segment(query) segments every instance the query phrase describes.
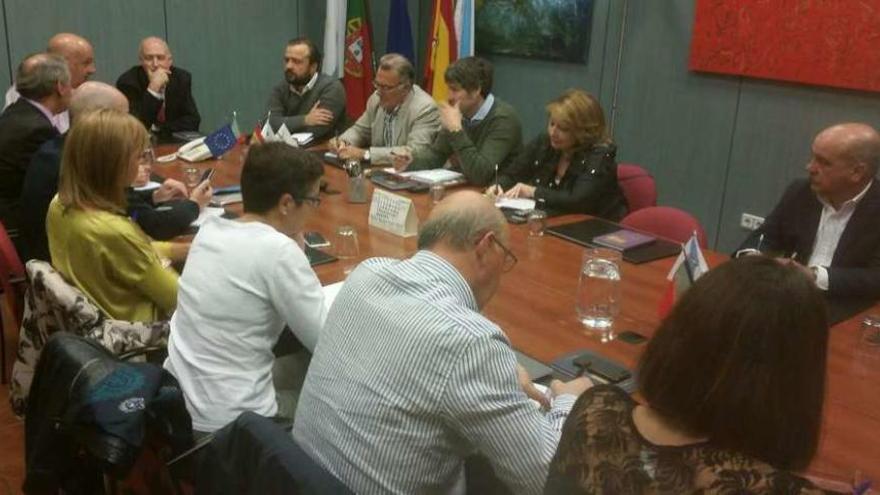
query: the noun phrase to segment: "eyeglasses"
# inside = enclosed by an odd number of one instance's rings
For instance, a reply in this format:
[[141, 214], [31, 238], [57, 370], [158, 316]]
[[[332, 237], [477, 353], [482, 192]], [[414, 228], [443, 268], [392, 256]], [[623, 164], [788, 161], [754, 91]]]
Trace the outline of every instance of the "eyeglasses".
[[320, 205], [322, 200], [320, 196], [303, 196], [305, 197], [297, 198], [301, 201], [305, 201], [310, 203], [315, 207], [321, 206]]
[[517, 263], [518, 259], [512, 251], [502, 243], [497, 238], [494, 234], [490, 234], [493, 241], [496, 244], [501, 248], [505, 256], [504, 261], [502, 267], [502, 271], [506, 273], [513, 269]]
[[402, 87], [403, 83], [398, 84], [393, 86], [380, 85], [377, 81], [373, 81], [372, 84], [375, 90], [381, 93], [388, 93], [396, 90]]

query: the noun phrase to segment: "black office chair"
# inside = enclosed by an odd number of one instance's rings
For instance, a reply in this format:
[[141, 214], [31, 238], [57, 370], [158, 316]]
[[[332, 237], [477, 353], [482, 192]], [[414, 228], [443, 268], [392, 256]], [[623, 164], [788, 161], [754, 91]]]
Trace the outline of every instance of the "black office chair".
[[284, 494], [349, 494], [353, 493], [340, 481], [311, 458], [292, 438], [289, 429], [271, 419], [249, 412], [244, 412], [237, 419], [214, 434], [209, 444], [200, 451], [195, 478], [195, 495], [236, 495], [251, 494], [255, 495]]

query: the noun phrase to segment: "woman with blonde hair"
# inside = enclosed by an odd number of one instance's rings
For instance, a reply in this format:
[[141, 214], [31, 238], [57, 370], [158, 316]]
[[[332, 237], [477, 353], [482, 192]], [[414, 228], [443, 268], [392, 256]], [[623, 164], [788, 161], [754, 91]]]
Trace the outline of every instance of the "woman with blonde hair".
[[617, 183], [616, 147], [608, 135], [603, 111], [596, 98], [581, 89], [569, 89], [546, 105], [548, 116], [547, 131], [534, 138], [487, 192], [514, 198], [533, 198], [555, 213], [584, 213], [619, 221], [627, 212], [626, 201]]
[[58, 194], [50, 204], [47, 216], [47, 233], [52, 264], [70, 282], [76, 285], [106, 314], [112, 318], [133, 321], [152, 321], [166, 317], [176, 308], [177, 274], [164, 263], [161, 255], [179, 260], [185, 257], [187, 244], [154, 243], [126, 214], [126, 187], [134, 180], [145, 149], [149, 146], [149, 137], [145, 128], [136, 118], [116, 110], [103, 109], [81, 116], [70, 130], [64, 146]]

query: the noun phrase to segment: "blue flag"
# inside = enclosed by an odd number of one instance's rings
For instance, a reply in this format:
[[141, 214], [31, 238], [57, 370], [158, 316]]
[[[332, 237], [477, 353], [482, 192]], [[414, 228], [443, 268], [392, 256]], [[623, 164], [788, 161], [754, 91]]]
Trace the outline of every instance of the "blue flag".
[[230, 124], [226, 124], [206, 137], [204, 142], [211, 152], [214, 157], [218, 157], [228, 151], [235, 146], [237, 139], [232, 129]]
[[415, 65], [414, 54], [414, 44], [412, 36], [410, 20], [406, 0], [392, 0], [389, 14], [388, 29], [386, 47], [386, 53], [398, 53], [402, 55]]

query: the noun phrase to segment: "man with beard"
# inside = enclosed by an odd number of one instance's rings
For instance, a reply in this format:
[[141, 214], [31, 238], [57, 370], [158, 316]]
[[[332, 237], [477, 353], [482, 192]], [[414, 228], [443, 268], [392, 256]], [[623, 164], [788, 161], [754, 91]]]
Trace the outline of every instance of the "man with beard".
[[285, 65], [285, 79], [272, 90], [267, 106], [270, 113], [270, 124], [276, 133], [283, 123], [290, 132], [312, 132], [316, 141], [326, 137], [343, 124], [345, 111], [345, 90], [339, 80], [319, 72], [321, 65], [322, 57], [316, 45], [306, 37], [291, 39], [287, 44], [284, 57]]

